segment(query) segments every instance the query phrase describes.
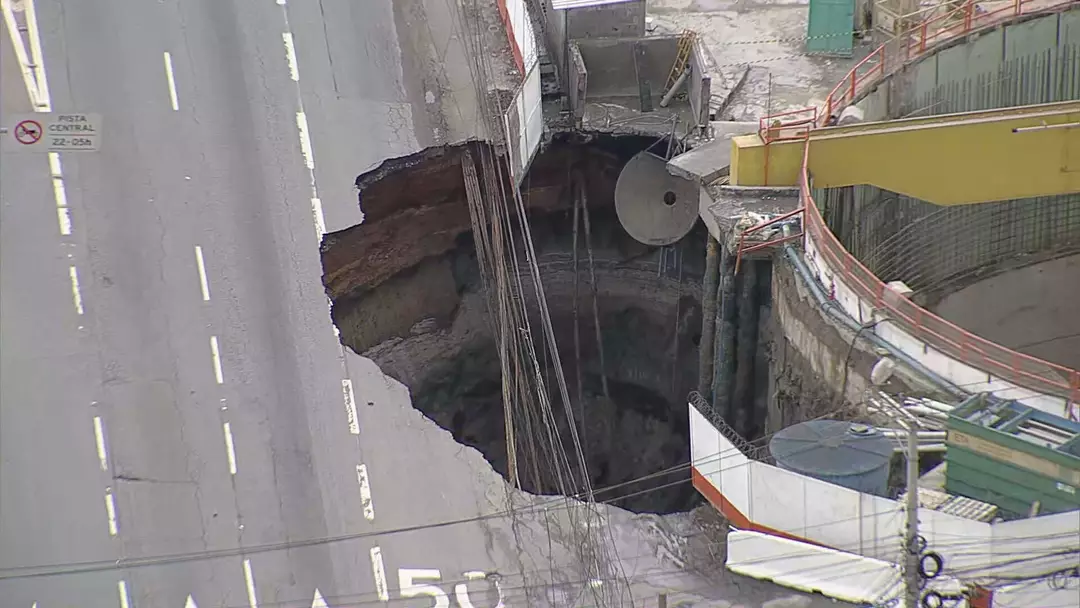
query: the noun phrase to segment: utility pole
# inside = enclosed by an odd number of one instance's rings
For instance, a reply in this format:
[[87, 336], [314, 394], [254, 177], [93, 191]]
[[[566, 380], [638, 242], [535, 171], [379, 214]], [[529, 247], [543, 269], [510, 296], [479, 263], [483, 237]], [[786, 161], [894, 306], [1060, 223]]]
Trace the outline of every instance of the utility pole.
[[919, 471], [917, 426], [910, 421], [907, 425], [906, 466], [906, 520], [904, 556], [905, 601], [904, 608], [918, 608], [920, 597], [919, 553], [918, 512], [918, 485]]

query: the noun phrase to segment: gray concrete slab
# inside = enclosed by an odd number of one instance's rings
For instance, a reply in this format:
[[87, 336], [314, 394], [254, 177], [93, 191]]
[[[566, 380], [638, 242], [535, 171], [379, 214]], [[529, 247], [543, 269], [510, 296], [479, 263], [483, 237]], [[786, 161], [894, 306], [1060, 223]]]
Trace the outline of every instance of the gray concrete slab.
[[[827, 57], [805, 53], [809, 2], [805, 0], [652, 0], [647, 7], [657, 33], [690, 29], [697, 32], [715, 60], [714, 71], [721, 75], [714, 79], [714, 93], [723, 89], [716, 81], [738, 82], [744, 79], [771, 83], [771, 90], [760, 96], [760, 88], [753, 86], [752, 96], [741, 96], [732, 86], [733, 99], [723, 101], [729, 110], [720, 114], [717, 119], [754, 120], [764, 115], [822, 104], [828, 94], [855, 64], [873, 50], [873, 45], [856, 41], [852, 57]], [[746, 74], [747, 68], [764, 68], [755, 74]]]
[[674, 174], [694, 181], [703, 186], [712, 183], [728, 174], [730, 166], [731, 148], [731, 139], [736, 136], [757, 132], [757, 122], [711, 122], [709, 131], [711, 138], [688, 151], [671, 159], [668, 164], [668, 170]]

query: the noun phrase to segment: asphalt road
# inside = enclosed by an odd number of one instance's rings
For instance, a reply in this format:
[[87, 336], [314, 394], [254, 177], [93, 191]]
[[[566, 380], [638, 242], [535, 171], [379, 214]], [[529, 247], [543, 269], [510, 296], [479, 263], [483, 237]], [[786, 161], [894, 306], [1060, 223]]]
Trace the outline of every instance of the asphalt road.
[[[392, 517], [397, 496], [387, 496], [384, 528], [453, 516], [398, 476], [399, 443], [391, 440], [386, 457], [365, 464], [362, 439], [385, 431], [352, 434], [343, 397], [344, 368], [319, 278], [318, 226], [344, 227], [360, 220], [351, 186], [358, 169], [433, 141], [413, 129], [390, 2], [360, 6], [343, 0], [293, 8], [269, 2], [78, 3], [40, 0], [35, 4], [51, 104], [55, 111], [92, 111], [104, 116], [104, 143], [97, 152], [59, 154], [71, 230], [58, 228], [49, 161], [43, 152], [6, 151], [3, 169], [3, 519], [3, 567], [123, 559], [221, 550], [244, 555], [85, 575], [0, 581], [0, 596], [16, 605], [143, 606], [183, 605], [189, 595], [201, 606], [310, 605], [316, 589], [333, 605], [378, 600], [385, 586], [373, 568], [372, 540], [248, 554], [244, 548], [368, 532], [376, 528], [356, 466], [364, 464], [372, 486], [406, 488], [405, 502], [423, 505]], [[396, 569], [451, 545], [434, 537], [380, 547], [386, 573], [396, 589]], [[5, 114], [29, 111], [16, 68], [4, 65]], [[330, 159], [317, 171], [330, 192], [324, 220], [313, 203], [314, 157]], [[461, 546], [445, 549], [447, 578], [460, 578]], [[355, 383], [359, 399], [370, 399], [369, 381], [385, 386], [381, 374]], [[312, 77], [297, 80], [306, 48]], [[305, 98], [320, 117], [305, 124]], [[416, 465], [431, 475], [430, 461]]]
[[[475, 451], [464, 448], [410, 406], [406, 388], [384, 376], [370, 361], [342, 352], [331, 326], [319, 265], [318, 231], [343, 229], [361, 220], [352, 186], [355, 175], [384, 158], [472, 135], [475, 101], [444, 1], [161, 0], [157, 2], [36, 0], [38, 30], [53, 111], [99, 112], [105, 125], [100, 151], [48, 154], [4, 146], [0, 174], [0, 516], [0, 597], [6, 606], [134, 608], [184, 606], [308, 608], [318, 594], [331, 607], [372, 605], [404, 596], [399, 576], [425, 576], [449, 596], [470, 572], [499, 570], [510, 605], [520, 605], [524, 584], [552, 585], [552, 602], [561, 606], [581, 588], [570, 564], [574, 539], [559, 520], [522, 516], [515, 531], [508, 518], [423, 528], [501, 510], [509, 503], [503, 483]], [[632, 575], [663, 577], [642, 583], [647, 592], [672, 585], [653, 545], [636, 540], [651, 523], [616, 513], [626, 526], [620, 555]], [[31, 111], [5, 29], [0, 92], [4, 117]], [[84, 563], [101, 567], [88, 574], [9, 578], [14, 567]], [[200, 554], [222, 552], [215, 558], [116, 568], [137, 558]], [[487, 583], [467, 583], [474, 608], [498, 603]], [[754, 588], [757, 599], [791, 595], [781, 590]], [[357, 413], [351, 425], [345, 386], [350, 386]], [[305, 542], [347, 535], [358, 537], [326, 545]], [[712, 598], [735, 591], [693, 589]], [[520, 559], [520, 543], [536, 550]], [[426, 595], [406, 604], [431, 605]], [[525, 582], [521, 569], [538, 573]]]

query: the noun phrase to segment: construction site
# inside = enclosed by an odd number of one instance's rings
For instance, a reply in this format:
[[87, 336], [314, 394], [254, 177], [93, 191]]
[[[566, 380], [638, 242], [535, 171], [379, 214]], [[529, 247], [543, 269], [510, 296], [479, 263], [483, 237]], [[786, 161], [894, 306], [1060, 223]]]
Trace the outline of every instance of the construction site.
[[[1080, 204], [1080, 2], [1041, 0], [916, 2], [859, 0], [802, 4], [621, 0], [495, 0], [506, 36], [492, 49], [480, 21], [462, 23], [484, 136], [425, 149], [364, 171], [355, 179], [364, 222], [323, 238], [323, 277], [342, 342], [408, 387], [415, 407], [485, 458], [513, 486], [528, 493], [574, 497], [588, 531], [593, 502], [607, 502], [636, 513], [670, 514], [705, 508], [722, 516], [727, 570], [859, 606], [1080, 607]], [[588, 533], [579, 549], [599, 580], [613, 579], [604, 535]], [[717, 29], [738, 19], [781, 25], [764, 36]], [[598, 589], [596, 605], [620, 605], [620, 584]]]

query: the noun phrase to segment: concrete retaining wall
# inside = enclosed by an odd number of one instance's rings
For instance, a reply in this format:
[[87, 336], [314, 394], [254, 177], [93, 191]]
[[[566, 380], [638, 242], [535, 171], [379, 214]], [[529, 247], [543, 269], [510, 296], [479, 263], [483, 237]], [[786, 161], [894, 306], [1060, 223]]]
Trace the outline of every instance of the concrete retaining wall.
[[[857, 102], [867, 121], [891, 119], [915, 115], [937, 114], [1060, 101], [1080, 98], [1080, 5], [1066, 11], [1022, 19], [956, 39], [938, 52], [915, 61], [887, 77]], [[1025, 72], [1028, 76], [1020, 78], [1019, 72]]]
[[629, 0], [624, 2], [584, 8], [565, 10], [566, 33], [570, 40], [605, 37], [636, 37], [645, 35], [646, 0]]
[[[642, 79], [649, 81], [651, 92], [654, 97], [661, 95], [676, 56], [678, 38], [674, 36], [640, 38], [607, 38], [576, 41], [588, 73], [588, 97], [639, 97], [638, 70]], [[636, 44], [640, 44], [644, 51], [635, 68], [633, 52]]]

